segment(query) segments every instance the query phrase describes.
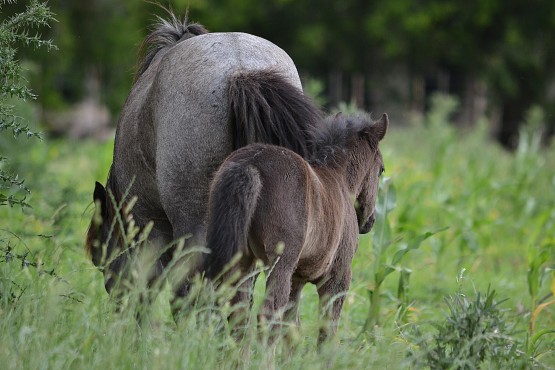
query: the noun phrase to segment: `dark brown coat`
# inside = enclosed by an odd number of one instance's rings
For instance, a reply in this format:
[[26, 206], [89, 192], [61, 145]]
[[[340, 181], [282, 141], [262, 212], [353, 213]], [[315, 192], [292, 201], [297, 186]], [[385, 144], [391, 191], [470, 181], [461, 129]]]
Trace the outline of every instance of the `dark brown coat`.
[[[334, 299], [329, 314], [334, 332], [351, 278], [351, 262], [358, 244], [358, 234], [368, 232], [373, 225], [375, 201], [383, 163], [378, 144], [386, 133], [388, 122], [386, 114], [375, 124], [367, 116], [349, 117], [339, 115], [328, 119], [312, 134], [314, 153], [308, 161], [287, 148], [256, 143], [235, 151], [224, 162], [215, 175], [210, 191], [207, 246], [211, 253], [207, 255], [201, 269], [209, 279], [216, 279], [237, 253], [243, 254], [237, 267], [244, 276], [250, 273], [256, 259], [262, 260], [269, 269], [267, 273], [267, 297], [263, 307], [264, 315], [269, 316], [288, 308], [290, 314], [297, 316], [298, 301], [302, 287], [309, 282], [317, 285], [322, 307], [328, 307], [329, 300]], [[252, 279], [245, 283], [235, 298], [235, 302], [245, 300], [252, 284]]]

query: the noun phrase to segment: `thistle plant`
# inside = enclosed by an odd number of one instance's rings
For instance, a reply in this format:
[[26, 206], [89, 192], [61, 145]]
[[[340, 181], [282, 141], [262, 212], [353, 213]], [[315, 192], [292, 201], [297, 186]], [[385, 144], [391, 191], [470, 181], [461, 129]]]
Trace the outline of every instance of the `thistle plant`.
[[[17, 45], [28, 47], [52, 49], [56, 48], [50, 40], [43, 40], [40, 35], [33, 30], [48, 25], [54, 18], [47, 5], [36, 0], [32, 0], [25, 11], [3, 20], [0, 24], [0, 131], [10, 132], [15, 138], [22, 136], [40, 138], [40, 134], [31, 130], [17, 113], [12, 102], [16, 100], [27, 101], [37, 99], [27, 85], [23, 68], [17, 57]], [[0, 154], [0, 206], [5, 205], [27, 207], [26, 196], [30, 191], [19, 177], [4, 170], [3, 165], [8, 159]], [[15, 0], [0, 0], [0, 11], [5, 6], [15, 3]], [[8, 193], [14, 190], [25, 193], [25, 196], [17, 196]]]

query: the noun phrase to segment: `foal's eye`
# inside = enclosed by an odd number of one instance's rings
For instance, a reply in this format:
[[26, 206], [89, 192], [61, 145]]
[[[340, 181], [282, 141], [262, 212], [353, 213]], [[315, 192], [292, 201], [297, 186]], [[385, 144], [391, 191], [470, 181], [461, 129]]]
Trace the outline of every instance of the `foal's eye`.
[[384, 166], [381, 166], [379, 176], [381, 176], [385, 171], [385, 170]]

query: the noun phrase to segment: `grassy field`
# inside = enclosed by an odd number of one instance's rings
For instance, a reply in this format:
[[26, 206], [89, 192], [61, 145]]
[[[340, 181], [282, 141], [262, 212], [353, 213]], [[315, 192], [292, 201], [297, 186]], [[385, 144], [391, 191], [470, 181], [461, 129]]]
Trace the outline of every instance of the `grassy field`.
[[317, 351], [316, 340], [319, 323], [315, 288], [307, 287], [302, 296], [302, 330], [288, 329], [289, 344], [279, 340], [274, 361], [264, 340], [250, 330], [241, 344], [234, 340], [224, 318], [230, 309], [199, 305], [190, 308], [176, 324], [171, 318], [164, 291], [148, 321], [141, 326], [136, 323], [132, 303], [119, 312], [104, 290], [102, 277], [85, 255], [83, 242], [93, 209], [91, 202], [95, 179], [104, 182], [111, 160], [112, 142], [104, 143], [47, 139], [41, 142], [0, 143], [12, 166], [22, 176], [33, 193], [26, 199], [33, 209], [0, 207], [0, 367], [4, 369], [102, 369], [235, 368], [256, 369], [272, 367], [289, 369], [438, 368], [555, 368], [555, 307], [553, 303], [555, 258], [555, 147], [539, 150], [534, 134], [524, 134], [517, 152], [511, 155], [488, 141], [484, 126], [465, 134], [446, 124], [447, 113], [438, 108], [419, 125], [392, 128], [381, 145], [386, 167], [386, 178], [380, 191], [380, 219], [370, 235], [362, 237], [353, 265], [353, 282], [344, 307], [337, 338]]

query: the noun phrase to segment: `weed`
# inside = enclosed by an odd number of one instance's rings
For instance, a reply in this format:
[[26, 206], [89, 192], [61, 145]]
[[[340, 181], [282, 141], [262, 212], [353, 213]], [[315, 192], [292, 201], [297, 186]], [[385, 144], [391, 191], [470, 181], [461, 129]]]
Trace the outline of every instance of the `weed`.
[[[254, 305], [243, 341], [237, 341], [227, 317], [235, 308], [216, 303], [224, 297], [200, 284], [192, 293], [176, 324], [168, 302], [172, 291], [163, 283], [144, 324], [138, 325], [134, 314], [145, 309], [139, 298], [144, 288], [132, 289], [122, 310], [105, 292], [102, 275], [87, 257], [82, 246], [93, 209], [91, 202], [94, 181], [106, 178], [112, 158], [113, 143], [45, 139], [40, 145], [6, 147], [0, 139], [0, 148], [10, 155], [10, 166], [26, 176], [26, 184], [34, 191], [27, 199], [34, 207], [21, 212], [18, 208], [0, 207], [0, 226], [21, 236], [21, 240], [6, 236], [2, 245], [9, 243], [8, 262], [0, 262], [0, 288], [3, 302], [0, 306], [0, 363], [4, 369], [49, 368], [153, 368], [265, 368], [312, 369], [433, 367], [425, 354], [438, 360], [448, 356], [455, 361], [451, 368], [470, 366], [485, 368], [549, 367], [555, 360], [555, 306], [553, 296], [553, 239], [555, 199], [555, 150], [530, 144], [524, 154], [508, 154], [487, 140], [488, 126], [480, 126], [471, 132], [459, 132], [443, 118], [429, 119], [436, 123], [406, 127], [392, 127], [382, 147], [389, 178], [381, 184], [376, 225], [370, 235], [363, 236], [353, 263], [353, 284], [347, 295], [336, 339], [317, 351], [316, 340], [319, 326], [317, 290], [310, 285], [302, 292], [301, 328], [284, 324], [285, 335], [280, 339], [274, 363], [264, 334], [258, 336], [255, 317], [264, 291], [262, 278], [257, 285]], [[453, 278], [463, 266], [469, 271], [481, 296], [466, 298]], [[54, 270], [56, 277], [40, 272], [30, 264], [23, 269], [23, 260], [35, 263], [44, 271]], [[474, 338], [462, 335], [462, 327], [476, 325]], [[128, 240], [141, 239], [141, 233], [125, 233]], [[460, 330], [458, 347], [449, 333]], [[369, 305], [369, 289], [377, 304]], [[472, 350], [472, 363], [464, 357]], [[0, 253], [0, 260], [6, 256], [6, 247]], [[512, 298], [501, 304], [498, 297]], [[496, 293], [486, 289], [490, 283]]]
[[444, 321], [435, 321], [431, 323], [437, 332], [432, 337], [423, 334], [420, 328], [416, 327], [414, 335], [415, 340], [413, 349], [410, 354], [413, 364], [417, 367], [428, 367], [432, 369], [473, 369], [480, 368], [486, 365], [504, 369], [515, 368], [525, 368], [533, 363], [520, 348], [521, 344], [513, 338], [514, 330], [514, 324], [507, 319], [504, 310], [499, 306], [507, 300], [496, 301], [496, 291], [489, 288], [484, 295], [477, 291], [473, 300], [469, 300], [462, 290], [462, 282], [456, 295], [444, 298], [449, 311]]
[[[398, 319], [403, 321], [410, 304], [408, 292], [409, 281], [412, 271], [400, 264], [410, 251], [420, 248], [422, 242], [447, 228], [410, 236], [406, 242], [401, 238], [393, 236], [389, 219], [389, 214], [396, 208], [396, 191], [391, 178], [384, 178], [380, 183], [380, 192], [376, 207], [376, 220], [372, 245], [374, 261], [372, 269], [373, 273], [368, 292], [370, 303], [368, 313], [362, 332], [370, 331], [382, 321], [380, 313], [381, 307], [381, 288], [386, 278], [395, 271], [399, 272], [399, 278], [397, 292], [397, 296], [399, 303], [399, 312]], [[396, 251], [391, 255], [387, 253], [389, 248], [396, 246]]]

